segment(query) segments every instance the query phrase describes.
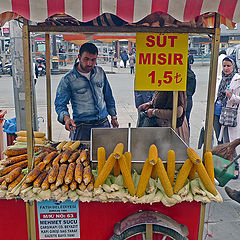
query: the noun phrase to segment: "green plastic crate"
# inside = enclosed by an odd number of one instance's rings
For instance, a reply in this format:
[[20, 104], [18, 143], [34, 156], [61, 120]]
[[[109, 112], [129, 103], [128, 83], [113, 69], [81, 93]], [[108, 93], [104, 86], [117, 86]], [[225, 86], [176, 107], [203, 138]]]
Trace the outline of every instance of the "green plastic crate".
[[[219, 182], [219, 186], [223, 187], [224, 186], [232, 179], [234, 178], [235, 166], [235, 162], [232, 162], [221, 157], [214, 155], [213, 156], [214, 167], [215, 179]], [[227, 169], [225, 168], [230, 164], [231, 164]]]

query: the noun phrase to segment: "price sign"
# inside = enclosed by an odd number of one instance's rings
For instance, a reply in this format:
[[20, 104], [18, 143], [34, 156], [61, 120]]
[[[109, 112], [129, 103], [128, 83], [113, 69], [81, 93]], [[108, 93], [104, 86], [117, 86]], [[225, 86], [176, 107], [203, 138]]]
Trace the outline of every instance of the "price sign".
[[137, 33], [136, 40], [136, 67], [135, 86], [135, 90], [145, 91], [186, 91], [187, 73], [188, 43], [188, 34], [181, 34], [171, 33], [167, 34], [147, 33]]
[[79, 211], [79, 207], [78, 202], [64, 201], [66, 202], [48, 201], [44, 201], [40, 202], [37, 202], [38, 221], [39, 231], [39, 239], [69, 239], [80, 238], [80, 230]]

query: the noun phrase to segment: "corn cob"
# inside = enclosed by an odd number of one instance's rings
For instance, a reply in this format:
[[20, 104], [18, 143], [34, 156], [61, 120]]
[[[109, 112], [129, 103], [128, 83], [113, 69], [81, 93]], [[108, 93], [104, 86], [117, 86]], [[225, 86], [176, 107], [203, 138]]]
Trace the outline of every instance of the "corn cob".
[[94, 177], [93, 175], [90, 182], [87, 186], [87, 189], [88, 191], [92, 191], [94, 188]]
[[63, 184], [64, 178], [66, 173], [67, 167], [69, 165], [65, 164], [62, 164], [59, 169], [59, 172], [57, 177], [56, 184], [57, 187]]
[[124, 147], [125, 146], [121, 143], [118, 143], [114, 149], [113, 153], [115, 158], [118, 159], [120, 158], [123, 153]]
[[72, 145], [72, 141], [68, 141], [70, 142], [65, 143], [63, 147], [62, 148], [63, 152], [64, 151], [71, 145]]
[[97, 188], [104, 183], [114, 166], [116, 161], [116, 159], [114, 153], [112, 153], [109, 157], [104, 165], [103, 169], [102, 169], [97, 178], [94, 184], [94, 188]]
[[167, 196], [170, 197], [173, 195], [173, 191], [172, 186], [169, 179], [166, 171], [161, 159], [159, 157], [156, 165], [156, 168], [158, 177], [160, 180], [164, 190]]
[[4, 178], [8, 175], [4, 175], [6, 176], [0, 177], [0, 184], [6, 179]]
[[67, 148], [64, 152], [61, 159], [60, 158], [60, 163], [63, 163], [67, 161], [70, 157], [72, 153], [72, 151], [71, 150]]
[[74, 151], [68, 160], [69, 163], [75, 162], [75, 161], [80, 155], [80, 151], [76, 151], [75, 153]]
[[47, 175], [47, 171], [43, 171], [34, 181], [33, 183], [33, 187], [38, 188], [36, 187], [40, 187], [43, 181]]
[[73, 144], [68, 147], [72, 152], [76, 150], [80, 145], [80, 141], [75, 141]]
[[45, 166], [45, 170], [48, 171], [50, 170], [52, 166], [52, 162], [50, 162]]
[[10, 183], [16, 179], [21, 173], [22, 172], [22, 168], [18, 167], [18, 168], [13, 169], [10, 173], [9, 172], [5, 178], [5, 181], [8, 183]]
[[137, 197], [141, 197], [143, 196], [147, 186], [148, 185], [152, 170], [153, 166], [154, 165], [152, 161], [150, 161], [147, 157], [147, 160], [146, 160], [142, 169], [142, 170], [139, 182], [137, 189], [136, 195]]
[[88, 151], [89, 150], [86, 149], [82, 150], [79, 157], [77, 158], [76, 163], [84, 162], [87, 158], [88, 156]]
[[116, 161], [113, 169], [114, 176], [117, 177], [119, 174], [120, 176], [120, 166], [118, 161]]
[[84, 168], [83, 175], [83, 181], [85, 184], [87, 186], [91, 180], [92, 177], [92, 173], [91, 168], [92, 167], [88, 166]]
[[98, 167], [98, 174], [100, 173], [105, 163], [106, 159], [106, 153], [104, 147], [99, 147], [97, 150]]
[[189, 173], [188, 179], [189, 178], [191, 180], [195, 179], [196, 177], [196, 166], [198, 165], [194, 164], [193, 165]]
[[28, 160], [24, 160], [24, 161], [19, 162], [5, 168], [1, 170], [0, 171], [0, 176], [6, 175], [6, 174], [10, 172], [14, 169], [18, 167], [24, 168], [27, 167], [28, 163]]
[[34, 163], [36, 167], [48, 154], [48, 152], [44, 152], [40, 154], [34, 159]]
[[59, 164], [60, 159], [62, 158], [63, 152], [62, 152], [57, 155], [59, 156], [56, 156], [53, 160], [52, 165], [57, 164], [55, 163]]
[[202, 182], [208, 191], [214, 195], [215, 197], [217, 194], [217, 192], [215, 186], [212, 182], [202, 162], [198, 163], [196, 169], [199, 176]]
[[200, 156], [191, 148], [187, 148], [187, 154], [189, 158], [194, 164], [198, 164], [198, 163], [202, 162]]
[[43, 161], [46, 165], [50, 163], [58, 154], [57, 152], [52, 152], [48, 154], [43, 160]]
[[126, 159], [127, 165], [128, 163], [128, 168], [130, 171], [131, 173], [131, 163], [132, 157], [131, 152], [125, 152], [124, 155]]
[[42, 190], [48, 190], [50, 186], [49, 182], [48, 181], [48, 174], [43, 181], [41, 185]]
[[151, 163], [152, 161], [154, 166], [157, 162], [158, 156], [158, 151], [156, 145], [152, 144], [149, 149], [149, 153], [148, 158]]
[[64, 193], [68, 191], [69, 190], [69, 186], [67, 184], [63, 184], [61, 187], [62, 192]]
[[26, 181], [24, 180], [21, 185], [21, 190], [23, 190], [31, 186], [33, 184], [31, 183], [26, 183]]
[[76, 164], [74, 163], [70, 163], [68, 166], [64, 180], [65, 184], [70, 184], [72, 182], [75, 169]]
[[10, 191], [20, 183], [24, 177], [24, 175], [22, 172], [15, 180], [8, 185], [8, 191]]
[[27, 153], [27, 148], [22, 148], [18, 149], [8, 149], [3, 152], [6, 156], [10, 157], [22, 155]]
[[8, 185], [6, 181], [4, 180], [1, 184], [1, 188], [2, 190], [6, 190], [8, 187]]
[[204, 157], [204, 161], [206, 170], [213, 184], [215, 185], [214, 174], [214, 168], [213, 157], [211, 152], [205, 152]]
[[87, 159], [82, 163], [83, 167], [86, 167], [90, 165], [90, 159], [89, 158]]
[[82, 182], [83, 176], [83, 171], [84, 169], [82, 164], [80, 163], [79, 162], [76, 166], [74, 175], [76, 182], [80, 184]]
[[[44, 138], [34, 138], [35, 145], [36, 144], [45, 144], [46, 143], [46, 139]], [[16, 137], [16, 141], [19, 142], [27, 142], [27, 137]]]
[[61, 142], [57, 145], [56, 150], [61, 151], [63, 146], [67, 143], [67, 141], [63, 141]]
[[79, 188], [82, 192], [83, 191], [86, 189], [86, 184], [85, 186], [84, 182], [81, 182], [81, 184], [79, 184]]
[[[41, 132], [34, 131], [34, 137], [37, 138], [44, 138], [45, 137], [45, 133]], [[16, 135], [23, 137], [27, 137], [27, 131], [20, 131], [15, 133], [18, 134]]]
[[5, 166], [11, 165], [22, 161], [26, 160], [28, 156], [26, 155], [28, 154], [24, 154], [22, 155], [16, 156], [5, 159], [7, 160], [2, 164]]
[[173, 150], [169, 150], [168, 152], [167, 161], [167, 171], [168, 177], [172, 186], [173, 186], [175, 174], [175, 152]]
[[77, 188], [77, 182], [73, 179], [69, 186], [72, 191], [76, 190]]
[[57, 187], [55, 183], [52, 183], [50, 186], [50, 190], [53, 191], [57, 190], [58, 187]]
[[43, 170], [45, 167], [46, 166], [44, 162], [40, 162], [28, 175], [26, 178], [26, 183], [29, 183], [34, 181]]
[[55, 163], [52, 167], [52, 168], [49, 173], [48, 176], [48, 182], [50, 183], [54, 183], [58, 175], [59, 168], [59, 164], [57, 163]]
[[118, 159], [119, 165], [119, 166], [121, 170], [123, 177], [125, 186], [128, 188], [129, 192], [132, 196], [134, 196], [136, 191], [135, 188], [133, 180], [131, 175], [130, 168], [129, 170], [128, 165], [126, 159], [124, 155], [123, 155]]
[[178, 192], [184, 185], [186, 181], [191, 169], [193, 165], [193, 164], [190, 159], [187, 159], [183, 165], [182, 166], [178, 175], [175, 183], [173, 188], [174, 192], [174, 193], [178, 193]]

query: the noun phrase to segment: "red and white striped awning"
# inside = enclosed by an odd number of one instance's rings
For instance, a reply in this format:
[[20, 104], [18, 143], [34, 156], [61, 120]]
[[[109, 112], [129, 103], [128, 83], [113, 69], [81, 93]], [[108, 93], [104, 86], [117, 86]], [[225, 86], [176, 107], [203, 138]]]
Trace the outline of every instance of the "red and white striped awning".
[[159, 11], [167, 13], [176, 19], [182, 22], [190, 21], [196, 17], [208, 12], [216, 12], [234, 22], [240, 22], [240, 0], [0, 0], [0, 14], [8, 12], [12, 12], [34, 22], [44, 22], [49, 17], [59, 13], [64, 13], [73, 17], [80, 21], [84, 22], [89, 21], [104, 13], [111, 13], [130, 23], [139, 21], [148, 15], [154, 12]]

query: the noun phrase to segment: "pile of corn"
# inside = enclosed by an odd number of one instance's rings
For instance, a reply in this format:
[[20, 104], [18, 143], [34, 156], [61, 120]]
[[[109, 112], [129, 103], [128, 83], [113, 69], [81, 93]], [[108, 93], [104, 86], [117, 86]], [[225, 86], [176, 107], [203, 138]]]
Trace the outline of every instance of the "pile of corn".
[[26, 168], [28, 164], [27, 158], [26, 149], [10, 149], [4, 152], [8, 158], [0, 162], [0, 164], [5, 167], [0, 170], [1, 196], [5, 196], [7, 198], [12, 198], [19, 195], [24, 200], [37, 200], [39, 201], [48, 199], [50, 197], [57, 200], [68, 199], [68, 191], [74, 191], [78, 189], [81, 191], [87, 190], [92, 192], [94, 180], [90, 164], [89, 152], [88, 149], [78, 149], [80, 145], [80, 141], [73, 142], [61, 142], [54, 151], [48, 152], [46, 151], [42, 152], [34, 158], [34, 169], [28, 173]]
[[[48, 144], [48, 140], [46, 138], [45, 133], [41, 132], [34, 132], [33, 139], [36, 146], [39, 145], [44, 145]], [[20, 132], [16, 132], [17, 137], [16, 138], [14, 142], [15, 142], [15, 147], [18, 146], [26, 145], [27, 141], [27, 132], [25, 131], [18, 131]]]

